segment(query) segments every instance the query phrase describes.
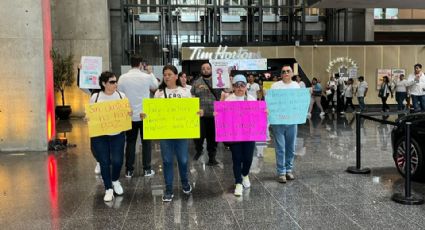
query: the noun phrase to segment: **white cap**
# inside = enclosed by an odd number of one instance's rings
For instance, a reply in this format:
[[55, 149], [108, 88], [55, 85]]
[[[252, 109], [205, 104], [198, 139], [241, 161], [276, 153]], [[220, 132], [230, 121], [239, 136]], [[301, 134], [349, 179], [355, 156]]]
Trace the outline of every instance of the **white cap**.
[[233, 81], [232, 83], [235, 84], [238, 82], [242, 82], [246, 84], [247, 82], [246, 78], [245, 76], [241, 74], [238, 74], [234, 76]]

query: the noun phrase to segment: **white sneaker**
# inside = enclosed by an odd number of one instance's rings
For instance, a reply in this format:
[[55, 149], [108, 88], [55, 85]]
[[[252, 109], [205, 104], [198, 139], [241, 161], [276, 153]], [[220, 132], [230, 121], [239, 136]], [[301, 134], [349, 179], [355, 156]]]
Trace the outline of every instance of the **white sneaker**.
[[104, 200], [105, 202], [109, 202], [113, 200], [114, 197], [113, 193], [114, 193], [113, 189], [107, 189], [105, 192]]
[[97, 162], [94, 170], [95, 174], [100, 174], [101, 172], [100, 164], [101, 163]]
[[154, 175], [155, 175], [155, 171], [151, 169], [152, 170], [145, 170], [144, 173], [145, 171], [144, 176], [146, 177], [150, 177]]
[[123, 189], [119, 181], [119, 180], [115, 181], [112, 182], [113, 190], [117, 195], [122, 195], [123, 193]]
[[325, 112], [321, 112], [320, 115], [320, 116], [324, 116], [325, 114]]
[[234, 192], [235, 197], [236, 196], [241, 196], [243, 191], [243, 185], [241, 184], [236, 184]]
[[248, 174], [247, 176], [243, 176], [242, 178], [243, 178], [242, 184], [244, 188], [248, 188], [251, 187], [251, 183], [250, 182]]

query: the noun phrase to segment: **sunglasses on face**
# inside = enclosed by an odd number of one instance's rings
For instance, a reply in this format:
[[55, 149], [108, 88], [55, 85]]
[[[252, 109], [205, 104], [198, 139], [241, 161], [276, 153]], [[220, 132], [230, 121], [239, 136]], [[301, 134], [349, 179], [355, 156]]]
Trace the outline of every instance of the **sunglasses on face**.
[[109, 84], [116, 84], [118, 82], [115, 80], [111, 80], [113, 81], [108, 81]]
[[281, 74], [286, 74], [289, 73], [287, 74], [291, 73], [291, 70], [283, 70], [282, 69]]
[[232, 85], [236, 88], [242, 88], [246, 87], [246, 84], [241, 82], [239, 82]]

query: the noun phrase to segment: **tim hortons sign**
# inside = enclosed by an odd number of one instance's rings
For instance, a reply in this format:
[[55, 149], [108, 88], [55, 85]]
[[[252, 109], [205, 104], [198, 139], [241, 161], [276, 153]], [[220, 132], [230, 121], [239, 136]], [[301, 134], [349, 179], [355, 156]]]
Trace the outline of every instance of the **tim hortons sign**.
[[193, 51], [192, 52], [190, 56], [190, 60], [194, 60], [225, 59], [258, 59], [262, 58], [261, 53], [262, 52], [250, 52], [249, 50], [242, 48], [244, 47], [240, 47], [235, 51], [227, 51], [228, 47], [226, 46], [222, 47], [221, 45], [214, 51], [216, 52], [211, 52], [205, 51], [205, 47], [189, 47], [189, 49]]

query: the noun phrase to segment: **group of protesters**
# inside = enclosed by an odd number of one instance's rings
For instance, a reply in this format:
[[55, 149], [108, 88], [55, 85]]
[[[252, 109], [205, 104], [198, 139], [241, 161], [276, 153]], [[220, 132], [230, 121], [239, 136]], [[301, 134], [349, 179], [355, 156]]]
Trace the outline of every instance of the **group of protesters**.
[[[143, 112], [142, 102], [154, 91], [154, 98], [183, 98], [196, 97], [200, 99], [200, 138], [194, 140], [196, 151], [193, 160], [198, 160], [203, 152], [204, 140], [206, 140], [206, 147], [208, 154], [208, 160], [207, 165], [212, 166], [219, 164], [216, 157], [217, 151], [217, 144], [215, 136], [214, 102], [219, 100], [230, 101], [255, 101], [256, 97], [248, 93], [249, 88], [253, 87], [253, 80], [250, 76], [248, 82], [245, 75], [237, 74], [231, 78], [232, 89], [225, 95], [223, 89], [216, 89], [212, 87], [212, 65], [208, 62], [201, 65], [200, 77], [192, 82], [192, 87], [186, 84], [186, 74], [178, 72], [176, 67], [172, 65], [163, 66], [163, 81], [158, 85], [158, 81], [151, 71], [144, 72], [141, 58], [134, 56], [131, 60], [131, 70], [117, 78], [112, 72], [103, 72], [99, 78], [100, 91], [93, 93], [90, 99], [90, 104], [100, 102], [117, 100], [128, 98], [132, 110], [129, 114], [132, 120], [132, 128], [128, 131], [99, 136], [91, 138], [91, 145], [93, 153], [100, 166], [100, 171], [105, 187], [104, 202], [113, 201], [114, 195], [122, 195], [124, 191], [119, 180], [125, 154], [125, 176], [129, 178], [134, 177], [135, 147], [138, 133], [140, 133], [142, 149], [142, 156], [144, 176], [153, 176], [156, 172], [152, 169], [151, 162], [152, 149], [151, 140], [143, 140], [143, 121], [148, 115]], [[176, 157], [182, 186], [183, 194], [189, 194], [193, 191], [189, 179], [188, 170], [189, 148], [189, 139], [161, 139], [160, 147], [163, 164], [163, 170], [165, 185], [165, 191], [163, 197], [163, 202], [171, 202], [174, 196], [173, 189], [173, 173], [174, 157]], [[297, 130], [297, 125], [271, 125], [275, 144], [277, 181], [283, 183], [294, 179], [293, 168]], [[255, 141], [244, 141], [240, 142], [233, 142], [229, 145], [232, 155], [235, 183], [234, 196], [241, 196], [244, 190], [250, 187], [249, 173], [255, 147]], [[292, 80], [293, 74], [291, 66], [284, 65], [281, 69], [281, 80], [274, 83], [270, 89], [285, 89], [300, 88], [299, 84]]]

